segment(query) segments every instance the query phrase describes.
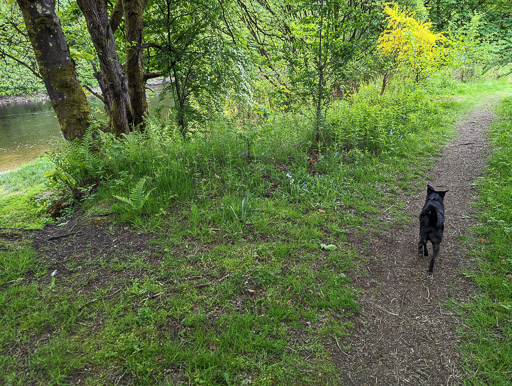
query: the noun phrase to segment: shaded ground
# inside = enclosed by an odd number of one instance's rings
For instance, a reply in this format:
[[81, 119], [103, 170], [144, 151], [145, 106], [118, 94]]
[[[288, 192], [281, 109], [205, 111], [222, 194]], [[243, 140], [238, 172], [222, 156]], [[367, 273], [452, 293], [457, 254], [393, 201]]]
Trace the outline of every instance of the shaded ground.
[[[406, 203], [405, 210], [411, 219], [401, 227], [395, 227], [374, 238], [369, 247], [358, 246], [369, 259], [362, 267], [368, 274], [354, 277], [355, 286], [364, 290], [360, 300], [361, 310], [355, 321], [353, 335], [344, 342], [349, 352], [338, 350], [337, 359], [346, 384], [455, 384], [461, 382], [464, 375], [458, 350], [457, 328], [462, 327], [459, 320], [446, 304], [451, 299], [462, 301], [468, 299], [474, 291], [469, 280], [462, 275], [464, 267], [471, 264], [461, 241], [461, 235], [469, 235], [469, 228], [474, 224], [471, 216], [474, 212], [469, 203], [476, 200], [476, 190], [471, 186], [485, 166], [488, 149], [486, 130], [494, 118], [491, 102], [481, 105], [458, 126], [458, 136], [444, 150], [441, 157], [433, 166], [425, 183], [425, 190], [408, 197], [401, 197]], [[434, 270], [434, 280], [428, 279], [426, 274], [430, 257], [418, 257], [417, 246], [419, 223], [418, 216], [424, 203], [427, 182], [435, 188], [450, 189], [445, 198], [446, 220], [444, 237]], [[433, 250], [429, 242], [429, 254]], [[384, 213], [382, 220], [387, 221]]]
[[33, 237], [33, 245], [36, 250], [44, 255], [50, 263], [49, 268], [50, 273], [56, 269], [59, 276], [72, 274], [76, 271], [67, 268], [67, 263], [87, 260], [92, 257], [94, 261], [87, 270], [80, 270], [80, 275], [84, 278], [90, 278], [89, 282], [96, 287], [103, 287], [103, 283], [109, 283], [108, 270], [101, 270], [97, 263], [97, 259], [104, 258], [110, 260], [127, 256], [141, 256], [147, 261], [152, 261], [154, 248], [149, 245], [152, 235], [144, 233], [138, 233], [129, 227], [121, 227], [112, 224], [108, 216], [89, 217], [79, 216], [68, 221], [46, 225], [42, 231], [35, 231]]

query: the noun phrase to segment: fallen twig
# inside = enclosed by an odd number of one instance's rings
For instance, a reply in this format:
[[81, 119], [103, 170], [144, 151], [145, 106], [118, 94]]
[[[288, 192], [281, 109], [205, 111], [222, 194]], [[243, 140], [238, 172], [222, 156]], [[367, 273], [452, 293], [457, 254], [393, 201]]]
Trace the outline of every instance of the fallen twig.
[[1, 226], [0, 231], [7, 230], [24, 231], [41, 231], [41, 229], [37, 228], [6, 228], [2, 227]]
[[102, 217], [109, 216], [115, 214], [114, 212], [106, 212], [108, 213], [103, 213], [90, 215], [87, 217]]
[[403, 319], [399, 314], [395, 313], [394, 313], [383, 308], [373, 303], [371, 303], [375, 308], [379, 309], [379, 310], [389, 314], [393, 316], [395, 316], [401, 319]]
[[338, 341], [335, 335], [334, 337], [335, 341], [339, 350], [344, 354], [347, 356], [348, 356], [348, 354], [342, 350], [341, 346], [340, 346]]
[[49, 238], [48, 237], [48, 241], [51, 241], [66, 237], [76, 234], [78, 233], [76, 232], [71, 232], [69, 233], [57, 236], [53, 236]]
[[200, 288], [209, 286], [213, 284], [212, 282], [207, 282], [209, 283], [204, 283], [193, 286], [192, 288]]

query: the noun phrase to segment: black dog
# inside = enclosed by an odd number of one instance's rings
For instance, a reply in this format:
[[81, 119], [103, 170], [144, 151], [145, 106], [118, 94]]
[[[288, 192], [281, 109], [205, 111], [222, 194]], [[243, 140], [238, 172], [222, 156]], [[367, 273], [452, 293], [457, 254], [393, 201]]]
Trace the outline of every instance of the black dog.
[[423, 252], [424, 256], [428, 256], [427, 241], [430, 240], [433, 247], [433, 255], [430, 264], [428, 274], [432, 276], [435, 259], [438, 255], [441, 241], [442, 241], [444, 228], [444, 204], [443, 202], [446, 191], [436, 191], [429, 185], [427, 185], [427, 196], [425, 204], [420, 215], [420, 227], [418, 247], [418, 252], [421, 256], [423, 248]]

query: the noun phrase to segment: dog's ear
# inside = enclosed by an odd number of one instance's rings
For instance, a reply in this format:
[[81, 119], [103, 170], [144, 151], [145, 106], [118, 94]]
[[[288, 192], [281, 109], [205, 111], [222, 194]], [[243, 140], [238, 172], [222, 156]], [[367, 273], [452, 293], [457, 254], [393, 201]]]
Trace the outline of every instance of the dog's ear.
[[445, 195], [449, 190], [445, 190], [447, 191], [441, 191], [437, 192], [443, 199]]
[[427, 194], [430, 194], [434, 192], [435, 191], [433, 187], [428, 184], [427, 187]]

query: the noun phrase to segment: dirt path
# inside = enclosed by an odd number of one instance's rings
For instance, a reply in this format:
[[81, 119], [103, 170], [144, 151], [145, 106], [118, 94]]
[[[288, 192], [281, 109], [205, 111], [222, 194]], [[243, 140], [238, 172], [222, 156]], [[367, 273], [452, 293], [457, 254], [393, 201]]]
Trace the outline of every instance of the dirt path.
[[456, 329], [461, 322], [445, 304], [450, 299], [465, 300], [474, 292], [471, 284], [462, 274], [463, 267], [470, 264], [467, 251], [463, 249], [459, 236], [466, 233], [472, 225], [471, 214], [475, 212], [468, 204], [476, 199], [476, 192], [472, 185], [485, 166], [488, 149], [486, 130], [494, 118], [494, 107], [496, 100], [482, 104], [457, 126], [459, 134], [444, 150], [441, 159], [433, 165], [425, 185], [429, 183], [436, 188], [450, 190], [445, 197], [446, 218], [444, 238], [434, 270], [434, 278], [431, 282], [426, 275], [430, 258], [417, 257], [417, 244], [419, 224], [418, 216], [426, 196], [426, 189], [403, 198], [406, 203], [405, 210], [411, 219], [406, 227], [392, 229], [373, 239], [370, 246], [363, 252], [370, 258], [365, 267], [370, 275], [355, 277], [355, 286], [363, 290], [360, 313], [356, 318], [353, 335], [344, 342], [349, 349], [349, 353], [339, 352], [338, 361], [346, 384], [427, 384], [431, 385], [460, 383], [464, 375], [458, 350], [458, 340]]

